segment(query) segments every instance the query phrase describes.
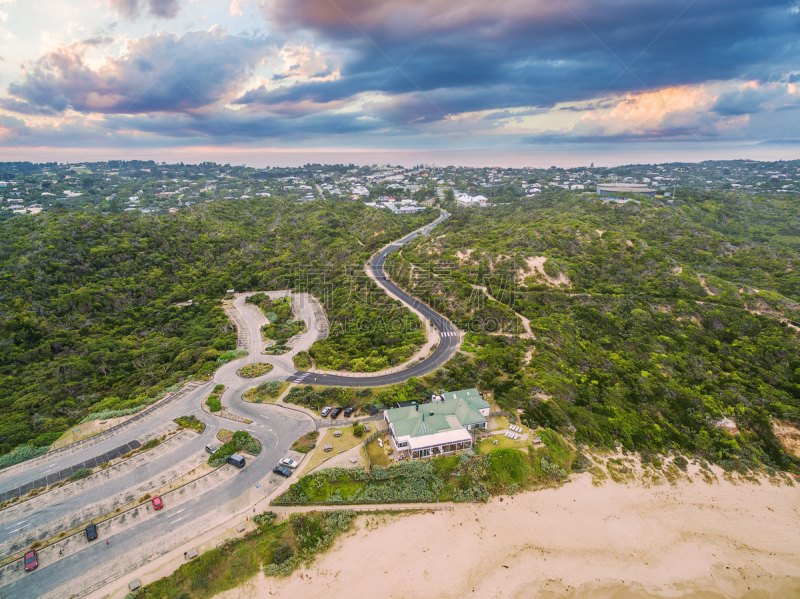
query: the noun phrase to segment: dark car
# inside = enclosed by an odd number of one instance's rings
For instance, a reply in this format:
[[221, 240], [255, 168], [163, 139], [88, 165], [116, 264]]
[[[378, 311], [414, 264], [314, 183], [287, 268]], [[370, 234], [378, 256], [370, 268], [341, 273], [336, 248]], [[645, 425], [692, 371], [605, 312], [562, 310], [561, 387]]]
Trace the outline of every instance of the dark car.
[[287, 478], [291, 476], [292, 472], [288, 468], [281, 466], [278, 465], [273, 468], [273, 472], [282, 476], [287, 477]]
[[233, 454], [227, 458], [226, 462], [238, 468], [243, 468], [246, 463], [244, 457], [239, 454]]
[[152, 504], [155, 510], [161, 510], [163, 506], [163, 502], [160, 496], [156, 496], [152, 498]]
[[345, 418], [349, 418], [353, 413], [355, 408], [349, 407], [344, 410], [344, 414], [343, 414]]
[[38, 555], [35, 549], [30, 551], [26, 552], [24, 556], [24, 561], [25, 571], [31, 571], [35, 569], [38, 565]]
[[334, 408], [330, 415], [331, 419], [335, 419], [336, 418], [342, 413], [343, 409], [341, 407], [337, 407], [335, 408]]
[[98, 533], [96, 524], [89, 524], [85, 529], [85, 534], [88, 541], [90, 541], [98, 538]]

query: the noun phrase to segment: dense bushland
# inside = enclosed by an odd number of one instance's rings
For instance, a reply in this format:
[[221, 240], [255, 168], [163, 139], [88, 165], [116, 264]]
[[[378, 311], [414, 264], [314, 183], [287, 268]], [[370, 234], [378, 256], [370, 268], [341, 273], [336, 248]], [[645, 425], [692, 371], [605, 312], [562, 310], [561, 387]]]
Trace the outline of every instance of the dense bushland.
[[[360, 266], [382, 245], [433, 219], [434, 214], [396, 216], [359, 205], [322, 202], [301, 205], [283, 200], [241, 200], [198, 205], [173, 215], [51, 213], [11, 219], [0, 226], [0, 454], [24, 444], [43, 448], [57, 439], [63, 431], [90, 414], [139, 409], [166, 389], [187, 379], [212, 373], [236, 345], [236, 331], [219, 304], [227, 289], [284, 289], [295, 285], [318, 295], [336, 311], [348, 298], [329, 291], [345, 287], [350, 266]], [[370, 337], [370, 344], [352, 343], [334, 331], [327, 343], [347, 348], [353, 357], [390, 358], [407, 343], [390, 336]], [[397, 309], [399, 317], [415, 319], [409, 312]], [[361, 333], [340, 333], [358, 341]]]

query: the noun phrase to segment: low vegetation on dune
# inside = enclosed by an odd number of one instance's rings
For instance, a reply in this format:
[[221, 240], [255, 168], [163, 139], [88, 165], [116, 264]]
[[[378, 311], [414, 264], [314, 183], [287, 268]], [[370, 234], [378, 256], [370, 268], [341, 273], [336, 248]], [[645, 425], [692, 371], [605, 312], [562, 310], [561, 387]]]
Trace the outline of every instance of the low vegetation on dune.
[[350, 511], [341, 510], [331, 512], [294, 514], [287, 520], [276, 523], [277, 515], [271, 511], [256, 515], [252, 519], [257, 528], [246, 533], [243, 537], [225, 540], [219, 547], [205, 552], [195, 559], [183, 565], [172, 574], [142, 587], [134, 597], [138, 599], [207, 599], [227, 590], [234, 588], [262, 571], [267, 576], [287, 576], [302, 565], [310, 563], [320, 554], [328, 550], [339, 535], [351, 530], [355, 513]]
[[523, 450], [508, 448], [496, 449], [482, 455], [461, 454], [424, 460], [418, 460], [369, 469], [328, 468], [303, 477], [272, 503], [276, 505], [299, 503], [358, 504], [374, 504], [408, 502], [430, 502], [453, 501], [458, 502], [487, 501], [492, 494], [512, 494], [520, 490], [559, 484], [568, 478], [569, 473], [588, 469], [592, 465], [587, 458], [570, 447], [559, 434], [547, 429], [541, 436], [545, 446], [539, 449], [529, 446]]
[[[796, 267], [800, 237], [796, 229], [797, 205], [783, 198], [685, 193], [670, 206], [654, 198], [620, 206], [556, 191], [478, 211], [455, 208], [453, 217], [441, 225], [439, 235], [421, 237], [390, 258], [391, 279], [445, 314], [467, 333], [462, 352], [425, 382], [448, 389], [476, 386], [505, 410], [532, 424], [552, 428], [582, 444], [642, 452], [654, 456], [676, 451], [714, 462], [728, 469], [797, 469], [800, 461], [784, 450], [772, 430], [776, 420], [800, 424], [800, 276]], [[721, 425], [732, 420], [739, 431]], [[529, 320], [529, 335], [521, 319]]]

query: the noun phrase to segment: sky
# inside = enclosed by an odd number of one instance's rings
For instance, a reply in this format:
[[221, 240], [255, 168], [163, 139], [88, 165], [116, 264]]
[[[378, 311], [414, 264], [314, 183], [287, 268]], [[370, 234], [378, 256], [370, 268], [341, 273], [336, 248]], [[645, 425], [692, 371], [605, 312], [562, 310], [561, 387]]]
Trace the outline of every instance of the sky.
[[134, 158], [194, 162], [210, 160], [255, 166], [284, 166], [314, 162], [523, 166], [569, 166], [743, 158], [770, 160], [800, 158], [800, 2], [789, 0], [397, 0], [0, 0], [0, 160], [75, 162]]

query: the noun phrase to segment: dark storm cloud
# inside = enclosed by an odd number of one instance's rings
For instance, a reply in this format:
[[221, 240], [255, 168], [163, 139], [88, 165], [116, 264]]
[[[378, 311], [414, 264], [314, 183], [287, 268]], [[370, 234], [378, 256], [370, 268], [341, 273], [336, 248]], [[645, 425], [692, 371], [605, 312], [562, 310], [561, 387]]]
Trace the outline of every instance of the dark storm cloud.
[[120, 58], [107, 57], [105, 64], [97, 69], [90, 68], [84, 60], [85, 44], [80, 43], [62, 47], [25, 67], [25, 75], [21, 82], [11, 84], [8, 89], [11, 98], [1, 101], [4, 108], [18, 112], [49, 114], [70, 109], [81, 112], [122, 113], [179, 112], [191, 111], [216, 102], [241, 84], [269, 50], [269, 43], [263, 38], [233, 36], [218, 28], [207, 32], [191, 32], [182, 37], [161, 33], [128, 42], [127, 53]]
[[262, 3], [266, 15], [286, 28], [306, 29], [349, 50], [338, 81], [301, 83], [274, 91], [261, 88], [244, 95], [238, 102], [252, 104], [307, 100], [324, 103], [375, 90], [396, 94], [448, 89], [453, 109], [474, 111], [522, 106], [551, 106], [560, 102], [590, 100], [601, 95], [738, 78], [765, 80], [778, 69], [796, 66], [798, 15], [785, 0], [735, 0], [724, 3], [706, 0], [676, 4], [657, 1], [604, 0], [599, 2], [461, 2], [448, 0], [398, 0], [376, 3], [366, 0], [280, 0]]

